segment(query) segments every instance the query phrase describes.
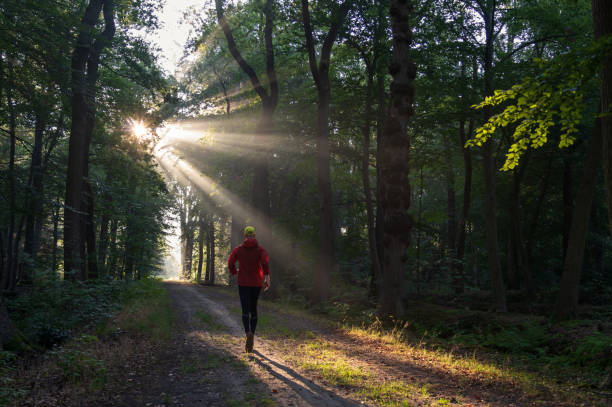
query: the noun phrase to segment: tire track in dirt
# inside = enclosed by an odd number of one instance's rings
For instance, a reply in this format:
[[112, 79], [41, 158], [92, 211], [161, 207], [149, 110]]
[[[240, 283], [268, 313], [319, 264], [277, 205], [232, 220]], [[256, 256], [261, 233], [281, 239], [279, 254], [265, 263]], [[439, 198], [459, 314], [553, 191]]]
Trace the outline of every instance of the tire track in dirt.
[[[297, 407], [308, 406], [356, 407], [364, 404], [339, 395], [337, 391], [302, 375], [287, 365], [274, 351], [274, 344], [258, 338], [256, 344], [256, 352], [248, 358], [250, 367], [259, 381], [263, 382], [270, 389], [272, 397], [281, 406], [293, 406]], [[231, 314], [226, 306], [212, 299], [202, 290], [192, 284], [172, 282], [167, 282], [166, 285], [180, 318], [192, 327], [197, 326], [197, 311], [205, 312], [214, 316], [216, 322], [225, 326], [224, 332], [216, 332], [210, 331], [203, 333], [201, 329], [196, 329], [186, 335], [191, 338], [196, 338], [210, 346], [232, 354], [238, 358], [244, 358], [243, 337], [243, 329], [237, 317]], [[223, 333], [234, 337], [233, 341], [223, 337]]]

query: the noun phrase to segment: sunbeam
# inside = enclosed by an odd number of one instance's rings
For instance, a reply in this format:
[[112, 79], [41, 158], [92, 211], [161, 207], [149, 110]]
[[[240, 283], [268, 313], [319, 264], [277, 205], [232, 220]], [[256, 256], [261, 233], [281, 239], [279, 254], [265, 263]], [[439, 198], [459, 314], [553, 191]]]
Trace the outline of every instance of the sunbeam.
[[[237, 218], [241, 224], [255, 224], [258, 228], [258, 235], [267, 238], [262, 243], [274, 257], [275, 263], [285, 267], [291, 267], [295, 262], [295, 246], [299, 242], [300, 249], [304, 252], [313, 252], [314, 248], [310, 247], [310, 243], [300, 240], [295, 236], [274, 224], [273, 220], [259, 211], [250, 204], [245, 202], [235, 194], [222, 186], [209, 176], [201, 172], [185, 159], [179, 156], [173, 151], [174, 147], [166, 140], [164, 145], [155, 149], [155, 157], [164, 171], [180, 183], [186, 185], [192, 185], [200, 191], [206, 199], [212, 202], [215, 206], [233, 217]], [[169, 131], [167, 137], [172, 140], [188, 140], [192, 138], [186, 130], [180, 128], [178, 136], [172, 134], [174, 130]]]

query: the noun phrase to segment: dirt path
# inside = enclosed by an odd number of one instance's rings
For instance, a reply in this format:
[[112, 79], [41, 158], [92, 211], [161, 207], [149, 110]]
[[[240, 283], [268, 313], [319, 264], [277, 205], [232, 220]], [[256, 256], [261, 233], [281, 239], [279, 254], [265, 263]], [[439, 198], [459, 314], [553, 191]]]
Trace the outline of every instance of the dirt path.
[[[382, 341], [359, 339], [308, 318], [298, 317], [261, 305], [255, 355], [246, 358], [243, 349], [243, 331], [240, 321], [238, 296], [219, 289], [184, 283], [167, 282], [166, 284], [183, 325], [186, 351], [197, 353], [199, 349], [225, 354], [228, 360], [241, 361], [246, 369], [225, 370], [216, 385], [231, 383], [231, 394], [225, 393], [225, 405], [264, 405], [268, 403], [284, 406], [356, 406], [367, 405], [428, 406], [448, 405], [479, 406], [516, 406], [531, 405], [511, 388], [501, 388], [494, 383], [476, 380], [466, 375], [454, 373], [412, 355], [400, 352]], [[367, 375], [369, 393], [364, 393], [363, 388], [359, 391], [350, 382], [331, 380], [324, 374], [326, 366], [311, 370], [301, 364], [298, 356], [307, 345], [315, 352], [336, 355], [335, 362]], [[208, 398], [200, 402], [185, 398], [181, 405], [213, 405]], [[394, 388], [394, 395], [387, 397], [383, 394], [389, 386]], [[249, 394], [258, 393], [262, 398], [249, 401]], [[550, 403], [540, 401], [539, 405], [561, 405], [550, 399]], [[214, 385], [207, 389], [216, 394], [222, 394]], [[230, 398], [239, 402], [233, 404], [226, 402]]]
[[[257, 350], [253, 356], [245, 357], [243, 346], [244, 331], [238, 317], [230, 312], [227, 306], [211, 298], [211, 290], [189, 284], [175, 283], [166, 283], [167, 287], [181, 319], [186, 322], [187, 328], [186, 336], [218, 351], [229, 353], [238, 360], [246, 360], [252, 372], [275, 402], [282, 406], [357, 406], [363, 404], [343, 397], [336, 391], [299, 374], [280, 359], [273, 350], [273, 344], [258, 338], [256, 346]], [[243, 372], [228, 371], [222, 380], [232, 383], [235, 399], [249, 401], [242, 397], [252, 391], [250, 383], [244, 384], [239, 380]], [[211, 315], [214, 319], [202, 327], [201, 320], [198, 316]]]

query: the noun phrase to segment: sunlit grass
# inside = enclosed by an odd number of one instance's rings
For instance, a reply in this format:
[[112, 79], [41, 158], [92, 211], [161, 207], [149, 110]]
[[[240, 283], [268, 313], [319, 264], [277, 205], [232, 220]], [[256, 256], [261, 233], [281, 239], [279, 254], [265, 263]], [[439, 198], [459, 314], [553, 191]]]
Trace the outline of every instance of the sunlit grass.
[[300, 368], [317, 375], [329, 385], [346, 388], [363, 400], [386, 406], [409, 406], [411, 401], [417, 401], [421, 402], [430, 399], [427, 384], [412, 383], [402, 380], [388, 381], [383, 377], [379, 377], [373, 372], [362, 366], [356, 365], [354, 360], [346, 357], [344, 352], [323, 339], [316, 339], [301, 343], [294, 341], [288, 341], [283, 344], [283, 349], [287, 350], [287, 359]]

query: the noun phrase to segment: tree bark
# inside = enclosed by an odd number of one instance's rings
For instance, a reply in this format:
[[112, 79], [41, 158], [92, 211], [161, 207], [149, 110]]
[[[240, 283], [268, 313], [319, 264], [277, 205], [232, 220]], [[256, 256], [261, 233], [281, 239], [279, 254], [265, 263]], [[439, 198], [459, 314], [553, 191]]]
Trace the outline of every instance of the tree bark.
[[196, 279], [199, 284], [201, 279], [203, 264], [203, 258], [205, 238], [205, 224], [202, 213], [200, 214], [198, 223], [199, 227], [198, 238], [198, 259], [197, 274]]
[[[83, 191], [88, 161], [89, 147], [95, 120], [96, 86], [100, 56], [105, 47], [110, 43], [115, 33], [114, 14], [114, 0], [90, 0], [85, 12], [72, 57], [72, 122], [69, 143], [64, 222], [64, 275], [67, 280], [82, 280], [86, 278], [84, 247], [86, 236], [83, 235], [84, 196]], [[102, 11], [104, 15], [105, 27], [102, 35], [95, 36], [95, 27]]]
[[331, 86], [329, 75], [331, 52], [341, 26], [352, 4], [351, 0], [345, 0], [333, 15], [330, 28], [323, 41], [318, 62], [316, 57], [314, 39], [310, 19], [309, 4], [308, 0], [302, 0], [302, 17], [310, 68], [317, 91], [318, 99], [317, 132], [317, 164], [318, 168], [317, 179], [319, 194], [319, 242], [312, 297], [315, 302], [324, 302], [328, 299], [330, 276], [333, 263], [334, 237], [334, 229], [330, 166], [329, 121], [331, 94]]
[[[602, 130], [604, 158], [603, 157], [608, 213], [608, 217], [610, 233], [612, 236], [612, 114], [611, 110], [612, 102], [612, 52], [610, 52], [602, 67], [600, 74], [600, 108], [602, 113], [601, 126]], [[596, 39], [612, 34], [612, 2], [608, 0], [592, 0], [592, 11], [594, 31]]]
[[582, 181], [576, 196], [567, 250], [567, 254], [565, 258], [563, 274], [561, 278], [560, 288], [553, 313], [553, 319], [558, 320], [568, 319], [576, 316], [578, 308], [580, 280], [581, 271], [583, 266], [584, 252], [591, 210], [602, 159], [603, 134], [601, 124], [601, 119], [597, 119], [593, 135], [592, 135], [584, 167]]
[[215, 280], [215, 225], [214, 218], [211, 214], [209, 226], [210, 240], [210, 276], [209, 283], [214, 286]]
[[410, 57], [410, 48], [412, 40], [412, 33], [409, 23], [413, 3], [409, 0], [392, 0], [390, 5], [393, 51], [392, 60], [389, 70], [393, 78], [391, 86], [391, 108], [385, 124], [384, 133], [381, 141], [380, 168], [381, 198], [379, 204], [383, 206], [384, 220], [384, 243], [385, 249], [379, 299], [379, 314], [400, 316], [403, 311], [403, 278], [406, 250], [410, 242], [410, 234], [413, 222], [409, 212], [410, 204], [409, 154], [410, 150], [410, 140], [406, 128], [410, 117], [413, 113], [414, 88], [413, 83], [416, 73], [416, 68]]

